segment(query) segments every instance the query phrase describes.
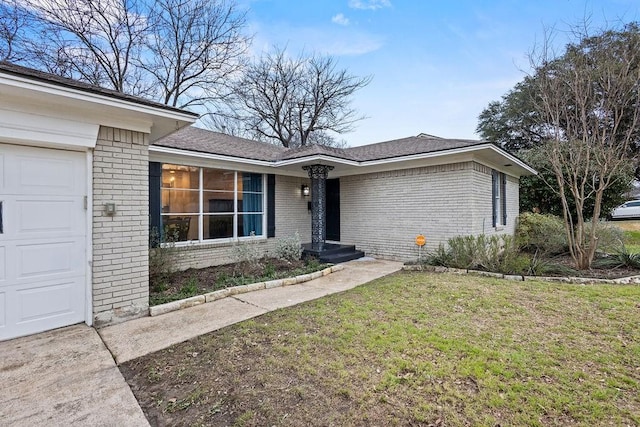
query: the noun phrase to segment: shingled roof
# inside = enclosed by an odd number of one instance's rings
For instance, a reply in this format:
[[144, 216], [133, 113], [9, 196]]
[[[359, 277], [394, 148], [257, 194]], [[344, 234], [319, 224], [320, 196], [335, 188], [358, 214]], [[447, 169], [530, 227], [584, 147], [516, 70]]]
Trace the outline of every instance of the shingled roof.
[[476, 145], [487, 144], [487, 142], [483, 141], [459, 139], [446, 139], [425, 134], [421, 134], [417, 136], [349, 148], [344, 150], [349, 155], [353, 158], [359, 161], [368, 161], [386, 159], [396, 157], [401, 157], [419, 154], [430, 153], [468, 147]]
[[198, 114], [152, 101], [113, 90], [48, 73], [14, 64], [6, 61], [0, 61], [0, 72], [22, 77], [43, 82], [91, 93], [132, 102], [138, 104], [180, 113], [190, 115], [197, 117]]
[[359, 162], [377, 160], [450, 150], [478, 145], [487, 144], [487, 142], [481, 141], [458, 139], [446, 139], [424, 134], [416, 136], [344, 149], [319, 145], [311, 145], [295, 148], [286, 148], [267, 143], [250, 140], [194, 127], [189, 127], [172, 134], [154, 143], [154, 145], [211, 154], [273, 162], [285, 160], [299, 159], [321, 155]]
[[268, 161], [277, 161], [285, 153], [287, 149], [276, 145], [242, 138], [191, 126], [178, 131], [153, 143], [154, 146], [158, 146], [226, 156], [249, 159]]

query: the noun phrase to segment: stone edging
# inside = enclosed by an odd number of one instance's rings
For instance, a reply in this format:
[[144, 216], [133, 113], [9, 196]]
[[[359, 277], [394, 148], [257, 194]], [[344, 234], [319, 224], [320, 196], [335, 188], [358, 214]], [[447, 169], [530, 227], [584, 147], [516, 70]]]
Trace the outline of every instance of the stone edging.
[[343, 265], [333, 265], [322, 270], [289, 278], [279, 279], [226, 288], [205, 294], [154, 306], [149, 307], [149, 316], [155, 316], [182, 309], [202, 304], [211, 302], [231, 296], [259, 290], [267, 289], [298, 284], [313, 280], [344, 269]]
[[498, 273], [482, 271], [442, 267], [443, 266], [417, 265], [404, 265], [401, 270], [408, 271], [424, 271], [440, 273], [467, 274], [490, 277], [518, 281], [538, 281], [557, 282], [579, 284], [640, 284], [640, 276], [632, 276], [615, 279], [603, 279], [583, 277], [528, 276], [518, 275], [509, 275]]

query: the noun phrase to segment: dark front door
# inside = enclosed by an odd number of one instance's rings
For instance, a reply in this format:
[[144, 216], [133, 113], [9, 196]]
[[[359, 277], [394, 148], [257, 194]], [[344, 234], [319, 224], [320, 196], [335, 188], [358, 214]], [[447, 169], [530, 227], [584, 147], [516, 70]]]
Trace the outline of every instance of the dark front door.
[[328, 179], [326, 182], [326, 240], [340, 241], [340, 186], [339, 179]]

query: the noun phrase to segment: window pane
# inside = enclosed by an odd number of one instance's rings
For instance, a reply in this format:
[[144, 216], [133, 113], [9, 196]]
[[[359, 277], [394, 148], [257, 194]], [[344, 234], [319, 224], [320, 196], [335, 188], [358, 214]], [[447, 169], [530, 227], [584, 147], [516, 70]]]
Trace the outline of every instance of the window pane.
[[253, 192], [262, 193], [262, 176], [261, 174], [242, 172], [243, 173], [238, 172], [238, 192]]
[[227, 212], [232, 213], [234, 212], [234, 208], [233, 204], [234, 200], [234, 192], [218, 192], [206, 191], [203, 192], [204, 202], [204, 206], [203, 208], [205, 213], [216, 213]]
[[262, 212], [263, 207], [262, 202], [262, 194], [248, 193], [238, 193], [238, 212]]
[[162, 188], [199, 189], [199, 168], [178, 165], [166, 164], [162, 164]]
[[204, 231], [203, 238], [205, 239], [228, 238], [233, 237], [233, 215], [205, 215], [203, 222]]
[[178, 216], [174, 216], [162, 215], [163, 235], [163, 241], [176, 241], [198, 240], [198, 215]]
[[262, 214], [238, 214], [238, 237], [243, 237], [250, 236], [252, 232], [257, 236], [261, 236], [263, 234], [262, 229]]
[[203, 168], [203, 189], [205, 190], [234, 191], [234, 181], [235, 173], [232, 171]]
[[194, 190], [166, 189], [161, 189], [162, 209], [162, 213], [199, 213], [199, 192]]

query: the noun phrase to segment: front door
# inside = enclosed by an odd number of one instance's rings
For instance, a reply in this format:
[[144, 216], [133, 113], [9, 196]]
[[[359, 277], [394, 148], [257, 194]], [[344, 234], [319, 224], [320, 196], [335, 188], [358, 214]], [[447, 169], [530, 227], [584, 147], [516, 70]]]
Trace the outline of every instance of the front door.
[[340, 183], [338, 178], [334, 179], [328, 179], [326, 182], [326, 240], [336, 241], [340, 241]]

